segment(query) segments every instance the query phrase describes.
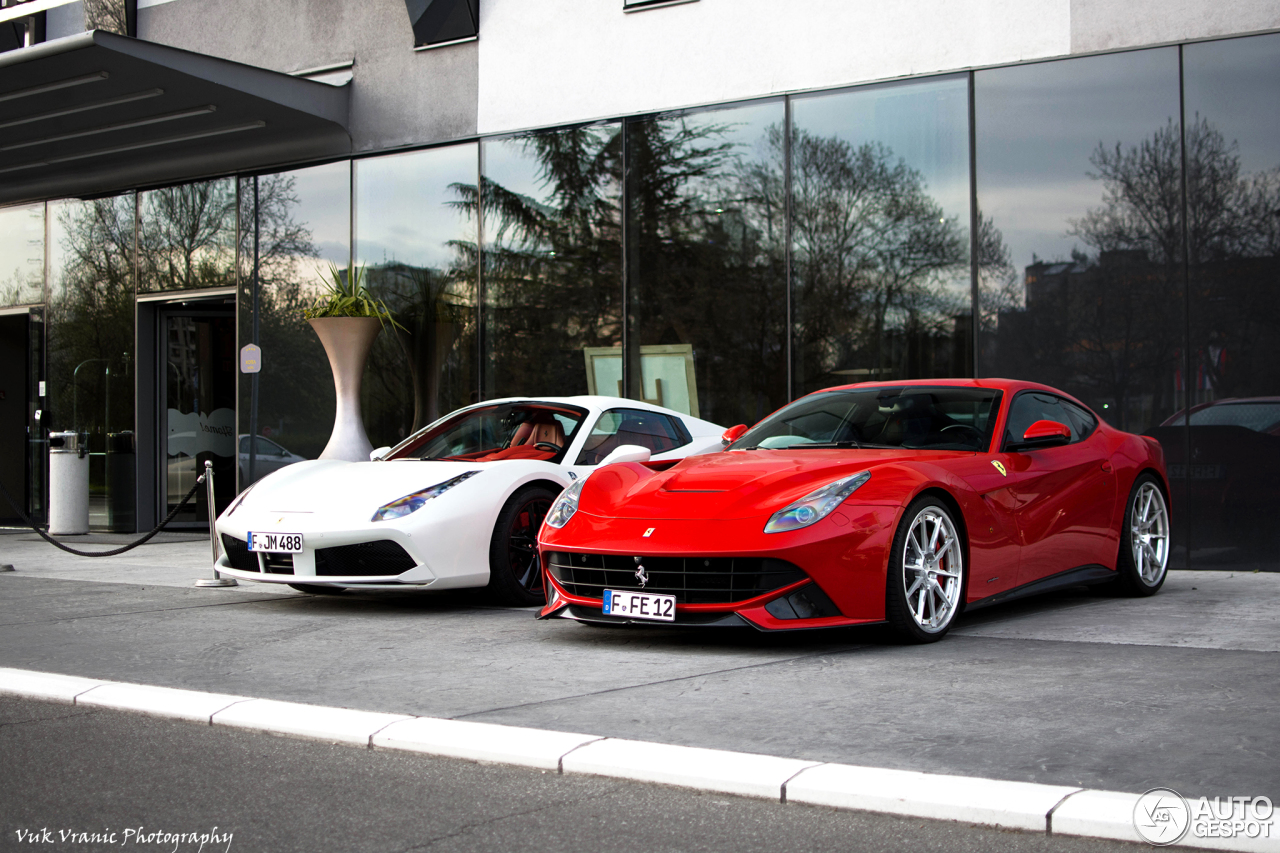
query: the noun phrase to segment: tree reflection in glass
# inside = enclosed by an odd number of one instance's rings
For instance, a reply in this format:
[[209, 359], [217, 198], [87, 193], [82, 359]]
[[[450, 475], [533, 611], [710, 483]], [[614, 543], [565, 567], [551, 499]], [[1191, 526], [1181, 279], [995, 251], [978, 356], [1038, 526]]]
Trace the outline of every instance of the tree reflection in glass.
[[23, 205], [0, 209], [0, 306], [31, 304], [42, 302], [44, 297], [45, 229], [45, 204]]
[[391, 309], [400, 328], [387, 327], [375, 342], [366, 370], [363, 392], [366, 429], [374, 446], [390, 445], [453, 410], [474, 401], [476, 353], [476, 277], [474, 209], [459, 198], [474, 193], [478, 165], [476, 144], [469, 144], [356, 161], [355, 264], [364, 267], [371, 291]]
[[[720, 424], [753, 423], [787, 401], [786, 362], [785, 188], [780, 138], [785, 108], [780, 101], [632, 121], [627, 126], [628, 195], [629, 201], [627, 242], [632, 352], [628, 353], [633, 396], [665, 404]], [[688, 352], [693, 361], [693, 389], [682, 371], [660, 368], [655, 357], [664, 352]]]
[[229, 178], [146, 191], [140, 194], [138, 232], [139, 292], [232, 286], [236, 285], [235, 252], [237, 228], [235, 180]]
[[972, 375], [972, 321], [969, 258], [968, 99], [966, 78], [956, 77], [795, 99], [793, 110], [795, 133], [792, 141], [793, 225], [797, 391], [808, 391], [843, 382]]
[[[258, 274], [258, 344], [263, 352], [255, 412], [252, 375], [241, 376], [238, 434], [264, 436], [298, 457], [315, 459], [325, 447], [333, 421], [334, 392], [326, 355], [314, 333], [302, 318], [302, 310], [316, 298], [328, 262], [345, 268], [349, 259], [350, 163], [342, 162], [313, 168], [240, 180], [241, 249], [239, 332], [240, 346], [253, 341], [253, 271], [256, 234]], [[277, 459], [250, 459], [247, 450], [239, 454], [241, 489], [274, 470]]]
[[133, 530], [132, 476], [124, 485], [123, 501], [113, 502], [107, 467], [108, 435], [122, 434], [113, 452], [127, 447], [130, 452], [126, 464], [131, 476], [134, 420], [134, 198], [133, 194], [90, 201], [50, 202], [50, 228], [50, 280], [47, 319], [47, 406], [40, 425], [51, 431], [76, 430], [86, 437], [90, 458], [90, 521], [95, 529]]
[[1204, 568], [1225, 565], [1275, 570], [1280, 563], [1280, 530], [1273, 521], [1280, 506], [1280, 415], [1274, 414], [1280, 398], [1280, 195], [1280, 116], [1270, 106], [1280, 97], [1280, 37], [1272, 35], [1185, 46], [1184, 55], [1188, 205], [1190, 341], [1188, 349], [1189, 372], [1181, 384], [1189, 398], [1190, 410], [1177, 413], [1163, 432], [1187, 422], [1187, 442], [1162, 439], [1171, 468], [1184, 477], [1188, 500], [1181, 516], [1189, 528], [1193, 565]]
[[[484, 142], [483, 209], [483, 268], [486, 377], [485, 397], [586, 394], [588, 390], [585, 348], [618, 346], [621, 341], [621, 126], [611, 123]], [[477, 200], [475, 187], [457, 187], [461, 207], [474, 212]], [[600, 388], [598, 393], [617, 394], [617, 388]]]

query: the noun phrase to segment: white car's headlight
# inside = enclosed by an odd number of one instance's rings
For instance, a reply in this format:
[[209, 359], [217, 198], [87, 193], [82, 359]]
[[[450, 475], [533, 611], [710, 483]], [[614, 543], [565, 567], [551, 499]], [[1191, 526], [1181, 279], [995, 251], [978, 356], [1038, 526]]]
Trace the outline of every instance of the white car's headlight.
[[228, 517], [234, 513], [242, 504], [252, 490], [259, 484], [256, 481], [243, 491], [236, 497], [228, 508], [224, 512], [222, 517]]
[[545, 524], [557, 529], [563, 528], [576, 512], [578, 508], [579, 499], [583, 486], [586, 482], [585, 478], [575, 482], [562, 492], [553, 504], [545, 518]]
[[462, 482], [479, 473], [479, 471], [468, 471], [451, 479], [419, 491], [410, 494], [382, 506], [372, 516], [371, 521], [394, 520], [408, 515], [419, 509], [429, 500], [436, 497]]
[[862, 471], [830, 483], [798, 500], [771, 516], [764, 529], [764, 533], [772, 533], [796, 530], [813, 524], [825, 517], [838, 506], [855, 491], [869, 480], [871, 475], [869, 471]]

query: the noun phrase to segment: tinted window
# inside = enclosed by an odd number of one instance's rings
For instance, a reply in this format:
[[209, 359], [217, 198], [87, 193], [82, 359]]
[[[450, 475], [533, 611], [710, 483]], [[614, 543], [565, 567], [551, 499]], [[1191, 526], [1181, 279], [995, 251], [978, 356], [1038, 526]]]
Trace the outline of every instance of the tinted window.
[[683, 430], [668, 416], [653, 412], [630, 409], [617, 409], [604, 412], [592, 430], [577, 460], [577, 464], [597, 464], [616, 448], [623, 445], [636, 445], [648, 448], [655, 455], [667, 452], [688, 443]]
[[[1004, 441], [1006, 448], [1014, 444], [1021, 443], [1023, 435], [1029, 427], [1038, 421], [1046, 420], [1065, 425], [1072, 431], [1072, 442], [1078, 441], [1084, 433], [1081, 428], [1080, 418], [1085, 412], [1053, 395], [1031, 392], [1025, 392], [1018, 395], [1012, 403], [1006, 427]], [[1068, 408], [1075, 409], [1081, 413], [1074, 418]]]
[[1280, 422], [1280, 403], [1236, 403], [1232, 404], [1211, 405], [1190, 414], [1190, 426], [1205, 426], [1228, 425], [1241, 426], [1257, 432], [1268, 432]]
[[1072, 429], [1073, 435], [1078, 439], [1082, 439], [1092, 433], [1097, 424], [1097, 420], [1091, 413], [1069, 401], [1059, 398], [1059, 404], [1070, 419], [1068, 424]]
[[[507, 404], [467, 411], [412, 436], [388, 454], [388, 459], [460, 459], [478, 461], [495, 461], [506, 458], [552, 459], [558, 454], [550, 446], [564, 450], [582, 418], [582, 410], [552, 409], [541, 406]], [[526, 448], [528, 452], [515, 453], [515, 448]]]
[[991, 414], [998, 410], [999, 392], [981, 388], [873, 387], [864, 389], [832, 391], [810, 395], [778, 411], [746, 433], [732, 448], [738, 449], [897, 447], [923, 449], [979, 451], [986, 447]]

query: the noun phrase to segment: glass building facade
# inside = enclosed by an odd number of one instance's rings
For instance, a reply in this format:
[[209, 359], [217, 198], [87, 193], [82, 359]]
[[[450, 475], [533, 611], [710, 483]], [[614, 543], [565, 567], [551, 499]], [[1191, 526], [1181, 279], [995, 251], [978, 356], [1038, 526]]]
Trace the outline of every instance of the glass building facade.
[[[94, 462], [95, 527], [150, 528], [207, 458], [228, 483], [219, 503], [277, 467], [320, 454], [332, 426], [333, 391], [326, 358], [300, 313], [333, 279], [358, 270], [400, 323], [379, 336], [364, 378], [364, 419], [374, 445], [391, 444], [460, 405], [501, 396], [600, 393], [648, 400], [726, 425], [754, 422], [795, 397], [835, 383], [953, 376], [999, 376], [1043, 381], [1077, 396], [1115, 427], [1159, 438], [1170, 466], [1178, 566], [1279, 568], [1268, 518], [1280, 505], [1280, 280], [1280, 120], [1270, 108], [1280, 90], [1280, 35], [1265, 35], [1034, 63], [626, 118], [82, 201], [60, 201], [0, 209], [0, 337], [24, 366], [7, 395], [40, 424], [32, 436], [5, 437], [3, 481], [25, 479], [28, 508], [42, 512], [43, 436], [67, 428], [87, 434]], [[234, 352], [249, 342], [262, 347], [261, 373], [238, 373]], [[136, 484], [121, 475], [123, 454], [137, 454]], [[155, 482], [155, 502], [140, 497]]]

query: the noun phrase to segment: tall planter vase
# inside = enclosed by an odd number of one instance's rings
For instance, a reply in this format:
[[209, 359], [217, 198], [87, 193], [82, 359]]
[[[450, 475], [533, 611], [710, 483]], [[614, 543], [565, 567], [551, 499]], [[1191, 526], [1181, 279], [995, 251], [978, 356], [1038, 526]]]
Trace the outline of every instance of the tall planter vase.
[[381, 323], [377, 318], [363, 317], [327, 317], [308, 320], [324, 347], [330, 363], [335, 385], [336, 401], [335, 421], [331, 437], [319, 458], [349, 461], [367, 461], [373, 448], [367, 436], [361, 415], [360, 395], [363, 371], [374, 341], [381, 330]]

